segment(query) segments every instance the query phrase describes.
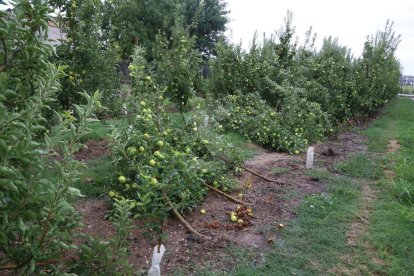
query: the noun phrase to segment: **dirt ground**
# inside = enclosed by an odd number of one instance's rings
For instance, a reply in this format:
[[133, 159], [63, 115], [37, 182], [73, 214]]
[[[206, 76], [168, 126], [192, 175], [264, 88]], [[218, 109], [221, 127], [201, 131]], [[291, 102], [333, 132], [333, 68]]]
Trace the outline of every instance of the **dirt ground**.
[[[277, 226], [282, 223], [285, 227], [289, 227], [289, 220], [295, 216], [295, 207], [299, 205], [304, 195], [323, 192], [326, 184], [320, 179], [309, 177], [305, 172], [306, 154], [292, 155], [268, 152], [260, 148], [256, 156], [245, 163], [246, 167], [267, 177], [286, 183], [286, 185], [280, 185], [266, 181], [247, 172], [238, 177], [238, 187], [231, 195], [236, 196], [240, 193], [244, 194], [243, 201], [251, 204], [252, 214], [246, 215], [247, 208], [238, 210], [245, 213], [247, 227], [239, 227], [230, 221], [230, 212], [237, 211], [238, 204], [232, 202], [211, 191], [202, 205], [191, 213], [184, 214], [185, 218], [198, 232], [213, 238], [206, 240], [201, 240], [190, 233], [174, 218], [169, 219], [166, 226], [168, 239], [165, 243], [167, 249], [161, 265], [163, 274], [169, 275], [176, 271], [181, 270], [188, 274], [193, 273], [196, 266], [200, 267], [207, 266], [225, 271], [233, 268], [235, 262], [226, 248], [230, 245], [242, 246], [249, 249], [257, 254], [257, 258], [252, 265], [259, 265], [263, 260], [263, 252], [274, 242], [278, 242], [279, 235], [282, 229]], [[332, 164], [345, 160], [349, 155], [364, 151], [366, 138], [354, 132], [345, 132], [323, 143], [314, 145], [315, 149], [315, 168], [331, 170]], [[84, 199], [76, 202], [76, 207], [83, 216], [83, 222], [86, 226], [84, 232], [103, 237], [110, 237], [114, 230], [110, 222], [104, 219], [106, 213], [109, 209], [108, 202], [104, 199]], [[144, 238], [143, 231], [138, 228], [131, 233], [130, 240], [130, 259], [136, 270], [146, 271], [150, 265], [152, 249], [157, 243]], [[202, 207], [207, 211], [203, 216], [199, 211]], [[88, 156], [92, 155], [85, 152], [81, 156]], [[135, 222], [138, 227], [140, 222]]]
[[85, 145], [86, 147], [80, 150], [76, 153], [75, 154], [75, 159], [84, 162], [88, 160], [93, 159], [109, 154], [109, 150], [108, 145], [109, 141], [104, 139], [105, 140], [100, 140], [94, 141], [96, 140], [88, 141]]

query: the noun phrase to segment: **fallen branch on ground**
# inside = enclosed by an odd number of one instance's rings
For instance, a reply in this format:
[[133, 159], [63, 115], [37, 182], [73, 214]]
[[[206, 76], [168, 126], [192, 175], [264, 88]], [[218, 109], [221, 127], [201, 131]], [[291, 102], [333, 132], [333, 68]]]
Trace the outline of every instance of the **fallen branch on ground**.
[[274, 180], [266, 177], [252, 170], [241, 165], [238, 165], [231, 161], [223, 157], [218, 157], [222, 160], [228, 163], [232, 164], [241, 168], [244, 170], [249, 172], [256, 176], [265, 180], [269, 182], [275, 183], [281, 185], [286, 185], [287, 183], [282, 181]]
[[[43, 266], [55, 264], [71, 260], [75, 259], [72, 257], [66, 257], [66, 258], [59, 260], [50, 260], [36, 263], [35, 266]], [[21, 267], [23, 265], [19, 264], [10, 263], [2, 266], [0, 266], [0, 271], [9, 270], [13, 270]]]
[[354, 127], [350, 120], [348, 119], [350, 118], [346, 118], [346, 119], [348, 123], [351, 127]]
[[219, 190], [205, 183], [204, 184], [205, 186], [209, 188], [209, 189], [226, 198], [236, 203], [243, 205], [251, 205], [248, 203], [244, 203], [246, 202], [241, 201], [234, 197]]
[[356, 113], [352, 113], [354, 119], [357, 124], [359, 125], [360, 123], [357, 118], [355, 114]]
[[346, 132], [345, 131], [343, 127], [337, 119], [335, 117], [335, 120], [337, 124], [340, 128], [342, 131], [342, 132]]
[[172, 210], [174, 215], [176, 216], [178, 220], [182, 223], [184, 227], [192, 233], [202, 238], [207, 239], [211, 239], [211, 237], [204, 235], [196, 231], [183, 217], [178, 211], [165, 193], [164, 192], [164, 197], [167, 203]]

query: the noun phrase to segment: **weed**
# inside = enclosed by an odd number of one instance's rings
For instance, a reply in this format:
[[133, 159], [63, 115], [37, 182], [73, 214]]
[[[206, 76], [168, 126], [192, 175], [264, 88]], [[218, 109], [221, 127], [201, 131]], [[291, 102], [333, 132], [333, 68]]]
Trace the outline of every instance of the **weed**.
[[272, 173], [275, 174], [283, 174], [289, 171], [287, 168], [283, 167], [276, 167], [272, 168]]

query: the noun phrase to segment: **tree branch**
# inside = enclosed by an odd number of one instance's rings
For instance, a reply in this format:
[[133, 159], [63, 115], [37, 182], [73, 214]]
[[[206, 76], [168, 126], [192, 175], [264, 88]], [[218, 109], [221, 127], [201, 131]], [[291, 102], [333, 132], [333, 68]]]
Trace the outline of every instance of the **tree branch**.
[[8, 55], [7, 46], [5, 41], [6, 40], [2, 38], [1, 40], [4, 51], [4, 61], [2, 66], [0, 66], [0, 73], [6, 70], [7, 69], [8, 61]]
[[[55, 264], [71, 260], [74, 260], [74, 257], [66, 257], [66, 258], [59, 260], [50, 260], [36, 263], [35, 266], [44, 266], [48, 265]], [[21, 265], [12, 263], [7, 264], [2, 266], [0, 266], [0, 271], [7, 270], [11, 270], [16, 269], [21, 267]]]
[[183, 225], [184, 227], [192, 233], [202, 238], [206, 239], [210, 239], [210, 237], [204, 235], [196, 231], [182, 216], [177, 210], [168, 197], [166, 193], [164, 193], [164, 197], [167, 203], [172, 210], [174, 214], [177, 218]]
[[234, 202], [243, 205], [251, 205], [248, 203], [244, 203], [246, 202], [241, 201], [234, 197], [219, 190], [205, 183], [204, 184], [204, 185], [214, 192]]
[[218, 157], [222, 160], [228, 163], [232, 164], [241, 168], [246, 171], [247, 171], [260, 178], [269, 182], [275, 183], [281, 185], [286, 185], [287, 183], [282, 181], [274, 180], [266, 177], [252, 170], [241, 165], [238, 165], [231, 161], [223, 157]]

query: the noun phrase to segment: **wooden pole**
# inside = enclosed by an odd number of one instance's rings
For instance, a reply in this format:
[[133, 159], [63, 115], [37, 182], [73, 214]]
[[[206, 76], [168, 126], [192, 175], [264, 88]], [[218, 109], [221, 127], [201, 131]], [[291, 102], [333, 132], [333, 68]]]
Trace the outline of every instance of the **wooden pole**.
[[340, 128], [342, 131], [342, 132], [346, 132], [345, 131], [343, 127], [335, 117], [335, 120], [337, 124]]

